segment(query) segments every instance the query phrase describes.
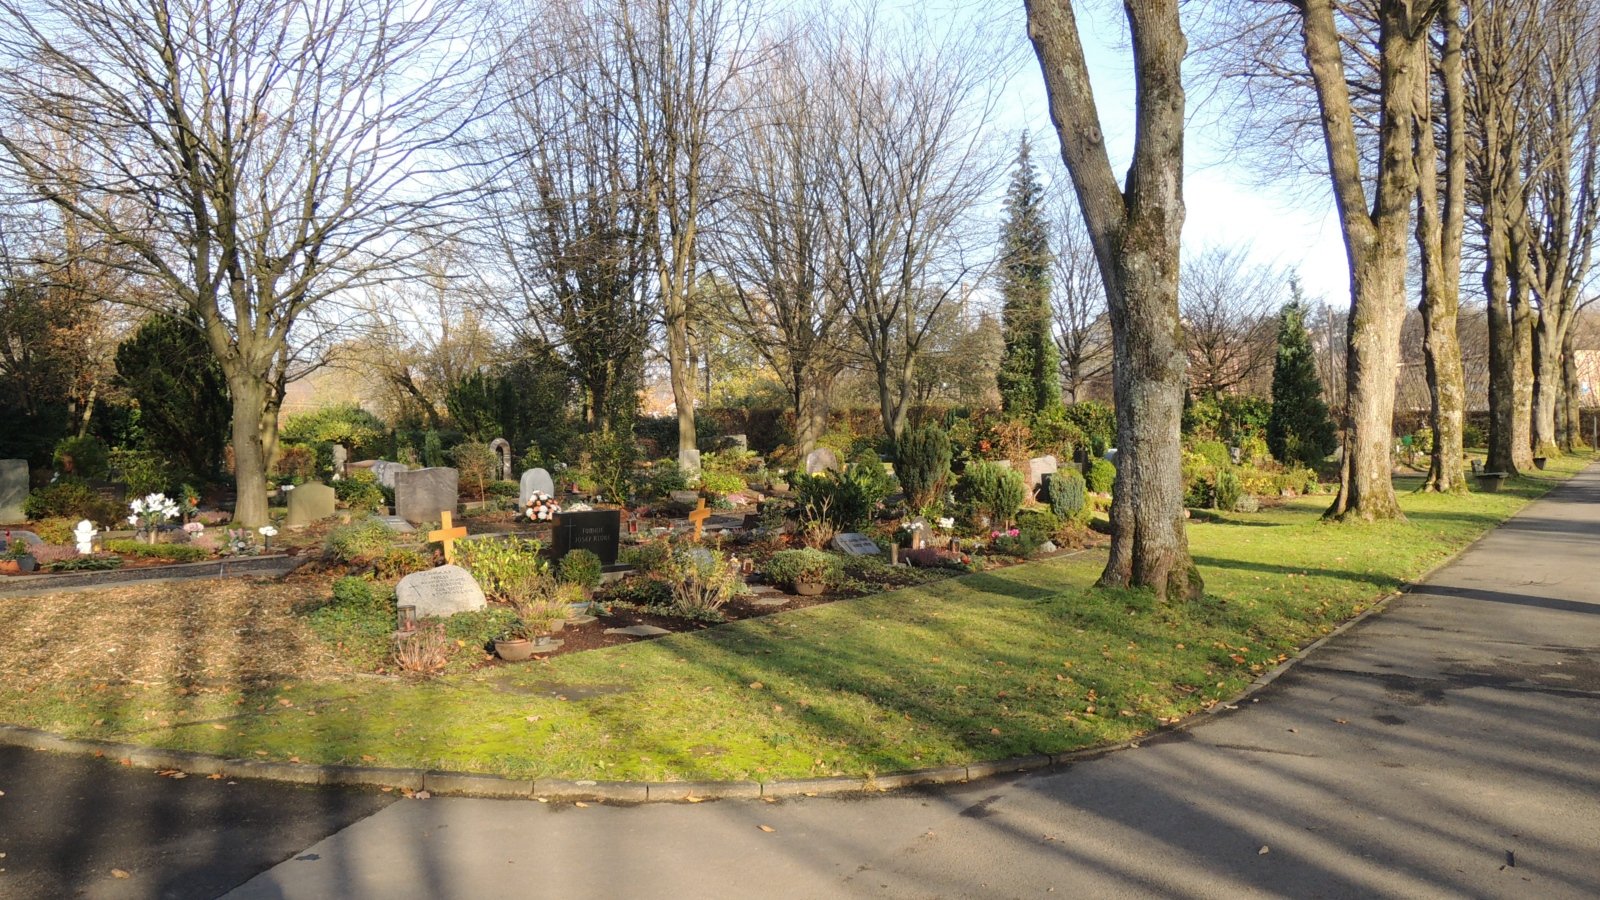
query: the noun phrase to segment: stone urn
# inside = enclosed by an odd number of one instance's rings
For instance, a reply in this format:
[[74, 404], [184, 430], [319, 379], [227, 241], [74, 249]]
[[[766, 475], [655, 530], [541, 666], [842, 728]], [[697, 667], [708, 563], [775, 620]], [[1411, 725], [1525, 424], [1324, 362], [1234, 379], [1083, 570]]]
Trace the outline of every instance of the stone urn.
[[1547, 457], [1541, 456], [1533, 456], [1533, 462], [1536, 468], [1540, 470], [1544, 470], [1547, 462]]
[[816, 596], [822, 594], [826, 585], [820, 581], [794, 581], [793, 588], [796, 595], [803, 596]]

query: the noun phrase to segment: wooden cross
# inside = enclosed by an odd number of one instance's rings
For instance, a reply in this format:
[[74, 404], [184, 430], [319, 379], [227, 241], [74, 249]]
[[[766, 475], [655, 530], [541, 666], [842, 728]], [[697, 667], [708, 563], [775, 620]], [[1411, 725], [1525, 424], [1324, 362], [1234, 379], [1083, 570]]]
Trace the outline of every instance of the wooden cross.
[[689, 513], [687, 519], [693, 524], [695, 541], [701, 539], [705, 521], [710, 517], [711, 511], [707, 508], [705, 500], [702, 496], [699, 501], [697, 508]]
[[442, 544], [445, 559], [447, 564], [454, 564], [455, 558], [454, 541], [466, 537], [468, 533], [466, 528], [460, 526], [452, 528], [452, 513], [448, 511], [441, 511], [441, 528], [431, 532], [427, 535], [429, 542], [438, 542]]

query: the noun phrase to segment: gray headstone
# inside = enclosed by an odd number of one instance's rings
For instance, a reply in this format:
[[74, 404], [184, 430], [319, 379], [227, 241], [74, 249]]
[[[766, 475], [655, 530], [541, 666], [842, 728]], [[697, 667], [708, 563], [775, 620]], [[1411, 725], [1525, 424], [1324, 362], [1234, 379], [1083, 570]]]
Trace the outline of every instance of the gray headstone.
[[385, 460], [369, 460], [348, 464], [348, 468], [362, 468], [370, 470], [380, 483], [385, 487], [393, 489], [395, 475], [400, 472], [408, 471], [410, 467], [402, 463]]
[[691, 448], [680, 450], [679, 456], [679, 467], [686, 474], [695, 474], [700, 472], [702, 467], [700, 450]]
[[853, 556], [863, 556], [880, 554], [881, 550], [875, 541], [863, 534], [846, 532], [836, 535], [831, 543], [835, 549]]
[[1029, 490], [1037, 494], [1045, 483], [1047, 476], [1055, 474], [1058, 470], [1058, 460], [1053, 454], [1040, 457], [1034, 458], [1029, 461], [1027, 473]]
[[456, 469], [447, 467], [431, 467], [418, 470], [395, 473], [396, 514], [412, 524], [439, 521], [441, 511], [457, 512], [459, 496], [459, 474]]
[[307, 483], [299, 486], [289, 495], [285, 525], [290, 528], [301, 527], [333, 516], [335, 512], [336, 496], [334, 489], [321, 483]]
[[486, 607], [486, 598], [481, 588], [466, 569], [452, 565], [447, 565], [407, 575], [396, 587], [396, 605], [414, 607], [418, 618], [433, 616], [446, 617], [458, 612], [477, 610]]
[[336, 443], [332, 445], [332, 467], [334, 475], [340, 477], [346, 475], [348, 459], [348, 450], [342, 445]]
[[509, 442], [502, 438], [497, 438], [489, 443], [490, 450], [494, 452], [498, 463], [498, 479], [509, 481], [512, 477], [512, 451]]
[[728, 435], [723, 438], [724, 446], [729, 449], [741, 451], [748, 451], [749, 448], [747, 435], [743, 434]]
[[0, 459], [0, 525], [25, 521], [24, 503], [29, 493], [29, 472], [26, 460], [18, 459]]
[[19, 542], [31, 547], [41, 546], [44, 543], [38, 535], [28, 530], [16, 529], [6, 529], [4, 533], [0, 533], [0, 537], [4, 537], [8, 533], [12, 542]]
[[805, 458], [805, 470], [807, 475], [814, 475], [824, 471], [838, 470], [839, 466], [837, 455], [829, 448], [823, 447], [812, 450]]
[[413, 533], [415, 530], [413, 526], [397, 515], [389, 515], [376, 517], [379, 521], [392, 530], [398, 533]]
[[697, 491], [684, 490], [680, 491], [670, 491], [668, 496], [670, 501], [674, 504], [691, 507], [697, 507], [700, 499], [700, 495]]
[[542, 468], [534, 468], [524, 471], [520, 477], [519, 488], [519, 508], [525, 508], [534, 492], [542, 492], [550, 497], [555, 497], [555, 489], [552, 478], [549, 472]]

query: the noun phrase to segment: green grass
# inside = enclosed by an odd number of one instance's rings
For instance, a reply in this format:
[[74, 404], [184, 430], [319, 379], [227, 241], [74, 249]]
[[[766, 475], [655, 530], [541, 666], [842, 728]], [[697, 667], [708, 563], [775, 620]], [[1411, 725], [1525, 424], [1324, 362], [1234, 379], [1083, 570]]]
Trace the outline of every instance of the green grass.
[[1239, 692], [1254, 676], [1435, 565], [1587, 463], [1588, 456], [1552, 460], [1550, 470], [1510, 482], [1501, 494], [1403, 495], [1406, 523], [1339, 525], [1319, 521], [1328, 497], [1303, 498], [1270, 510], [1192, 523], [1189, 536], [1208, 588], [1205, 602], [1159, 606], [1145, 593], [1088, 590], [1102, 563], [1101, 553], [1004, 569], [646, 642], [420, 682], [380, 679], [298, 683], [184, 696], [165, 687], [70, 685], [26, 695], [0, 687], [0, 719], [71, 734], [260, 758], [467, 770], [525, 777], [616, 779], [761, 779], [883, 772], [1078, 748], [1134, 737]]

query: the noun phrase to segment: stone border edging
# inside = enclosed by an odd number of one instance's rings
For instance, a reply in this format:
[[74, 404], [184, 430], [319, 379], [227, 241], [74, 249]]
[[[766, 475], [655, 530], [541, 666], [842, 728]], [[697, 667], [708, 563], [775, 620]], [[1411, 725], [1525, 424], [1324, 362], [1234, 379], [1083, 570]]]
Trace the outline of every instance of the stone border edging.
[[6, 577], [0, 584], [0, 598], [41, 593], [198, 579], [206, 579], [255, 575], [278, 576], [286, 575], [310, 560], [306, 555], [280, 555], [233, 558], [161, 566]]
[[[513, 779], [500, 776], [415, 769], [311, 764], [222, 757], [193, 751], [169, 750], [113, 742], [68, 738], [36, 729], [0, 724], [0, 744], [44, 751], [101, 756], [142, 768], [179, 770], [190, 774], [271, 780], [310, 785], [372, 786], [411, 791], [423, 790], [432, 795], [500, 799], [589, 801], [633, 804], [697, 800], [775, 798], [885, 792], [915, 786], [961, 784], [985, 778], [1062, 767], [1139, 746], [1204, 723], [1217, 713], [1238, 710], [1241, 702], [1264, 689], [1328, 642], [1384, 610], [1391, 600], [1411, 592], [1422, 580], [1448, 565], [1505, 525], [1509, 517], [1441, 560], [1415, 581], [1406, 583], [1272, 669], [1258, 676], [1239, 694], [1139, 738], [1055, 754], [1042, 754], [872, 776], [725, 782], [611, 782], [551, 779]], [[1532, 503], [1572, 481], [1568, 477]]]

